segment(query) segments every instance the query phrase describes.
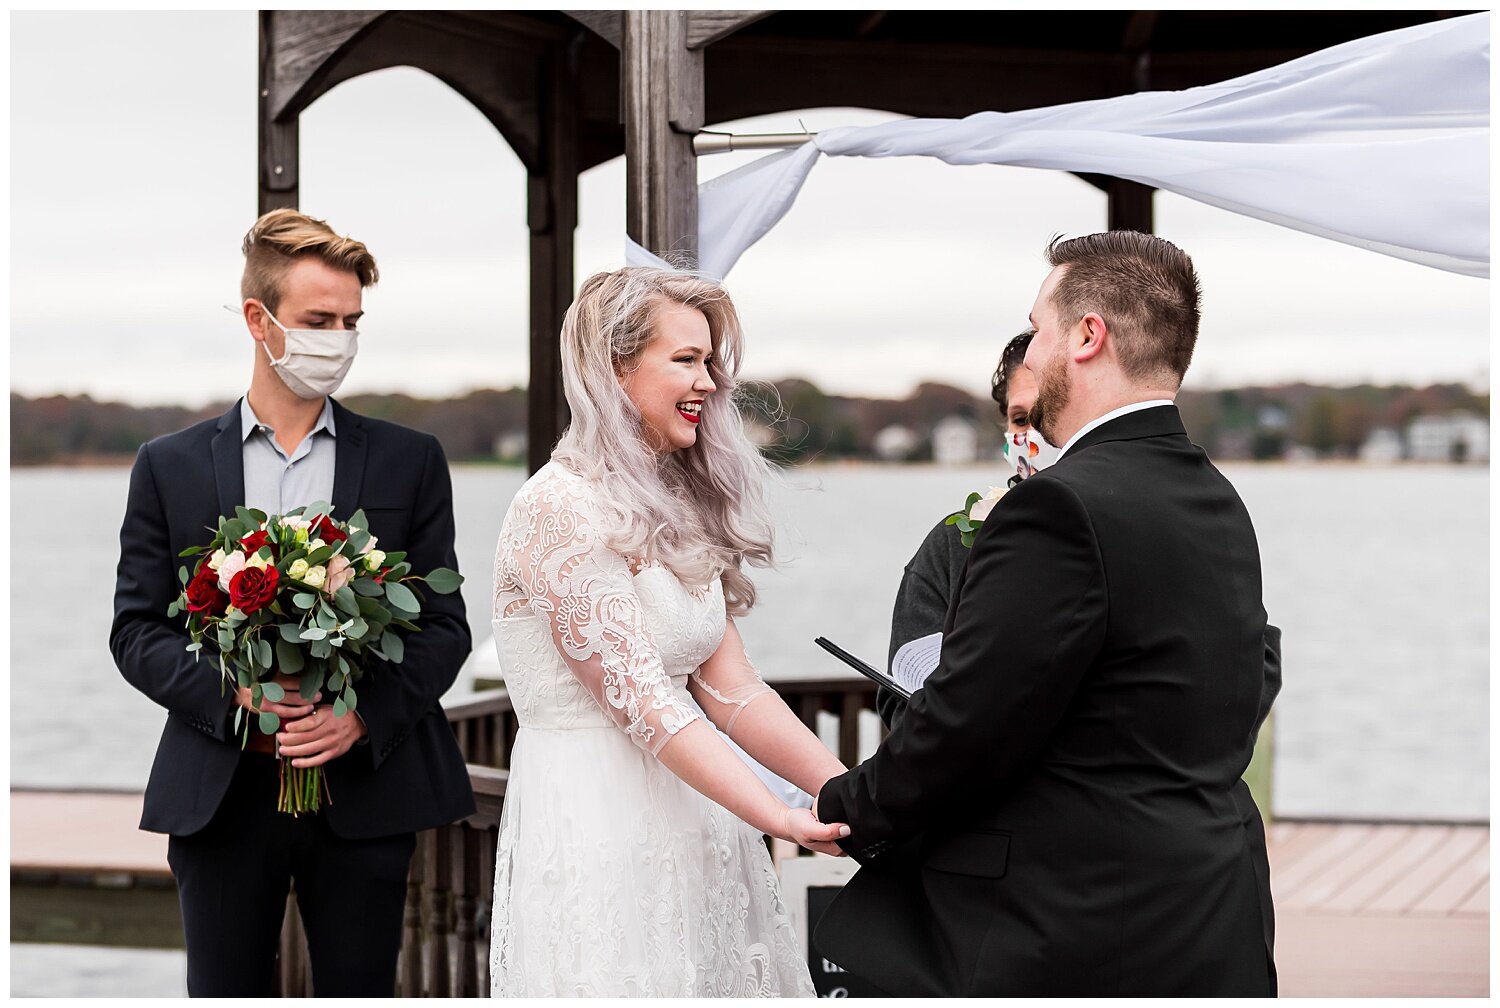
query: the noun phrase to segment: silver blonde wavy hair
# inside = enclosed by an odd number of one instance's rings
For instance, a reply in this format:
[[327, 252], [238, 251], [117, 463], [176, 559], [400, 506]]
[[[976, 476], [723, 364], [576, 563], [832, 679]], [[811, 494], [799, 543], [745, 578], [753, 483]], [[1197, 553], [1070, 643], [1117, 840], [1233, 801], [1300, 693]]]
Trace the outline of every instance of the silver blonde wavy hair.
[[[767, 567], [773, 563], [774, 528], [766, 489], [775, 472], [747, 437], [737, 401], [737, 376], [743, 352], [743, 336], [737, 312], [726, 291], [716, 282], [691, 273], [647, 267], [630, 267], [588, 277], [564, 319], [560, 338], [564, 391], [573, 416], [551, 458], [607, 491], [599, 502], [605, 526], [601, 531], [608, 546], [623, 555], [665, 565], [683, 583], [702, 588], [721, 578], [729, 614], [740, 617], [753, 608], [757, 592], [743, 565]], [[708, 322], [712, 348], [708, 371], [717, 390], [706, 399], [694, 446], [660, 454], [648, 444], [640, 412], [619, 383], [654, 337], [657, 307], [665, 300], [701, 311]]]

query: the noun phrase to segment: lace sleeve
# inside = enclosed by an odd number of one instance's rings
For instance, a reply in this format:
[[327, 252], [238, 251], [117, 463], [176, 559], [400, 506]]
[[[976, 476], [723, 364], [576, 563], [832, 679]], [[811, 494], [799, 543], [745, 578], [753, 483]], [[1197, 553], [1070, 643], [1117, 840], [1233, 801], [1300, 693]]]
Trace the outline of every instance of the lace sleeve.
[[731, 618], [727, 622], [724, 640], [719, 649], [692, 674], [689, 689], [712, 722], [730, 736], [735, 722], [750, 702], [760, 696], [774, 692], [763, 680], [745, 653], [742, 640]]
[[647, 627], [626, 560], [603, 544], [591, 525], [587, 495], [562, 480], [549, 480], [534, 489], [525, 528], [517, 527], [507, 550], [511, 573], [537, 613], [547, 616], [554, 642], [573, 674], [636, 744], [654, 754], [677, 732], [699, 716], [675, 692]]

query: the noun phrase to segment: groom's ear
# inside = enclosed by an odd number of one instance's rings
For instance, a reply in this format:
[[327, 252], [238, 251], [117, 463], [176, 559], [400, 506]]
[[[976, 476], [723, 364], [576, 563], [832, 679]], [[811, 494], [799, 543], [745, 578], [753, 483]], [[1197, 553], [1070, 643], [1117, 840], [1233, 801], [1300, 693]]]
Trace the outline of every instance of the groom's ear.
[[256, 299], [250, 298], [243, 301], [242, 308], [242, 313], [249, 332], [257, 342], [264, 342], [266, 338], [266, 329], [268, 322], [264, 306]]
[[1109, 329], [1104, 319], [1098, 313], [1090, 312], [1082, 317], [1074, 332], [1074, 346], [1072, 355], [1075, 362], [1082, 362], [1098, 356], [1103, 350], [1109, 338]]

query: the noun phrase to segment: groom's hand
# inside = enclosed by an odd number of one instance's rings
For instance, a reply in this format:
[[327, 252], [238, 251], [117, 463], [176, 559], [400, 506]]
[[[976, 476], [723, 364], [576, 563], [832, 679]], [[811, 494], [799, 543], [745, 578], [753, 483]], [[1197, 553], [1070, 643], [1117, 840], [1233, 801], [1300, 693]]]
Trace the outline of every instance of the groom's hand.
[[356, 712], [351, 711], [337, 717], [330, 706], [318, 706], [307, 716], [284, 724], [277, 736], [279, 753], [284, 757], [291, 757], [293, 767], [302, 768], [319, 766], [346, 753], [357, 741], [368, 733], [363, 721]]
[[850, 830], [846, 824], [825, 824], [818, 821], [813, 812], [805, 809], [789, 809], [786, 818], [787, 838], [810, 850], [835, 856], [845, 856], [845, 852], [834, 842], [839, 838], [848, 837]]

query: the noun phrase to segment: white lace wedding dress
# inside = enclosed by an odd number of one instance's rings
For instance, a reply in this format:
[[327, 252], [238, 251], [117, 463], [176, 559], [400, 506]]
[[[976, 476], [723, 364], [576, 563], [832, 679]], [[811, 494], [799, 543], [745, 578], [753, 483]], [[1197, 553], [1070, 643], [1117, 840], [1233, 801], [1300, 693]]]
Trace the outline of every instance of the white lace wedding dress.
[[718, 649], [727, 625], [722, 588], [692, 591], [663, 566], [635, 569], [598, 539], [594, 503], [602, 492], [554, 461], [543, 467], [518, 493], [504, 521], [497, 550], [494, 634], [504, 677], [520, 726], [511, 757], [497, 853], [491, 951], [492, 993], [497, 996], [814, 996], [810, 975], [784, 911], [768, 853], [760, 833], [680, 781], [655, 756], [672, 735], [698, 717], [689, 696], [729, 723], [751, 698], [768, 689], [749, 667], [728, 681], [707, 682], [697, 667]]

